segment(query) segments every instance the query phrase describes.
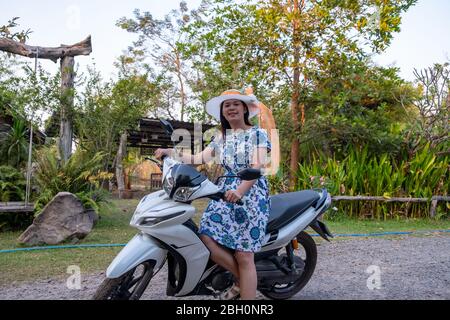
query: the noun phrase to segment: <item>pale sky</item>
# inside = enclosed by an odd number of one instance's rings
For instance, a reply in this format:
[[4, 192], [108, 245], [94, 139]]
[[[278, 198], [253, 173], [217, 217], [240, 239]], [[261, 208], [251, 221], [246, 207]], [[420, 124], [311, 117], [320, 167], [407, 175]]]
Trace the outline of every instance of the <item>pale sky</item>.
[[[43, 0], [39, 1], [19, 0], [10, 1], [0, 0], [0, 25], [4, 25], [10, 18], [18, 16], [21, 29], [29, 29], [33, 31], [28, 41], [29, 45], [52, 46], [58, 46], [62, 44], [72, 44], [82, 40], [89, 35], [92, 35], [93, 53], [88, 57], [77, 57], [76, 61], [80, 67], [80, 71], [84, 71], [86, 65], [95, 62], [105, 79], [114, 77], [115, 69], [113, 65], [117, 58], [131, 43], [135, 36], [115, 26], [116, 21], [123, 16], [132, 17], [134, 8], [138, 8], [142, 11], [149, 11], [156, 17], [161, 18], [172, 9], [178, 8], [179, 0], [166, 0], [162, 1], [146, 0], [111, 1], [103, 0]], [[401, 76], [408, 80], [413, 80], [413, 68], [425, 68], [436, 62], [450, 61], [450, 0], [419, 0], [417, 5], [413, 7], [404, 15], [400, 33], [394, 35], [394, 39], [390, 47], [381, 55], [374, 57], [375, 62], [384, 66], [395, 65], [401, 68]], [[58, 65], [48, 61], [42, 61], [43, 66], [53, 73], [58, 69]], [[201, 0], [187, 0], [189, 9], [195, 8], [200, 4]]]

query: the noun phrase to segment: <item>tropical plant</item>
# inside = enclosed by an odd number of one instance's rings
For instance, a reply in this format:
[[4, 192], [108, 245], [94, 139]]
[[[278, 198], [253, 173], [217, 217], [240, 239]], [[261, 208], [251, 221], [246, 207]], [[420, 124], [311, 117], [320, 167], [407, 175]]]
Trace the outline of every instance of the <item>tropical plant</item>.
[[[435, 195], [447, 195], [450, 188], [449, 157], [437, 158], [431, 151], [428, 144], [422, 150], [414, 155], [412, 159], [406, 159], [398, 162], [387, 154], [369, 156], [367, 146], [360, 150], [351, 147], [349, 154], [341, 161], [323, 155], [314, 159], [309, 163], [300, 163], [297, 173], [297, 190], [315, 188], [326, 187], [332, 195], [347, 195], [382, 196], [386, 198], [395, 197], [429, 198]], [[340, 201], [337, 206], [349, 216], [363, 217], [367, 216], [386, 219], [390, 217], [424, 217], [428, 215], [429, 204], [425, 203], [402, 204], [396, 203], [384, 204], [379, 202], [373, 203], [369, 202], [361, 203]]]
[[15, 168], [10, 166], [0, 166], [0, 201], [4, 202], [13, 201], [20, 201], [24, 200], [26, 184], [25, 179], [23, 174]]
[[[25, 198], [26, 183], [24, 174], [14, 167], [8, 166], [0, 166], [0, 202], [22, 202]], [[7, 231], [20, 230], [29, 226], [32, 221], [32, 214], [25, 213], [19, 214], [14, 214], [0, 213], [0, 232]]]
[[89, 207], [94, 209], [98, 209], [98, 205], [107, 199], [98, 191], [103, 180], [111, 178], [112, 174], [102, 171], [102, 162], [105, 155], [102, 153], [97, 153], [91, 158], [86, 151], [78, 149], [67, 162], [63, 163], [60, 159], [56, 147], [51, 147], [45, 147], [38, 151], [36, 157], [37, 167], [34, 176], [37, 185], [39, 189], [39, 195], [36, 200], [35, 205], [38, 214], [47, 203], [59, 192], [70, 192], [80, 197], [83, 203]]
[[21, 167], [27, 158], [28, 152], [28, 137], [27, 139], [28, 131], [26, 122], [19, 118], [15, 118], [10, 130], [5, 132], [0, 133], [0, 140], [1, 142], [0, 151], [2, 163], [6, 163], [14, 167]]

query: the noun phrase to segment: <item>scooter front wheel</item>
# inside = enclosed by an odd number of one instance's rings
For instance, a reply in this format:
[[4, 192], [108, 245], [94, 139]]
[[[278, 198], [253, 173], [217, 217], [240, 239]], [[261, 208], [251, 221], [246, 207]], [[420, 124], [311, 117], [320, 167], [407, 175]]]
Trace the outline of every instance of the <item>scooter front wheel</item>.
[[118, 278], [111, 279], [107, 277], [100, 285], [93, 296], [93, 300], [139, 300], [147, 287], [153, 275], [155, 263], [154, 261], [146, 261], [137, 266]]

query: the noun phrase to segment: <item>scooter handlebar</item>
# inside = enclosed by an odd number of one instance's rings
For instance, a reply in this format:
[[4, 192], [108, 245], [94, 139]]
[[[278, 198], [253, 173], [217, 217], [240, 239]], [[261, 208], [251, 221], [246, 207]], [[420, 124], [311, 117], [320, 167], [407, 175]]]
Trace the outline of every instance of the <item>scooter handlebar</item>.
[[[211, 199], [216, 200], [222, 200], [226, 201], [225, 198], [225, 192], [221, 191], [217, 193], [217, 194], [209, 196]], [[154, 159], [149, 157], [145, 157], [145, 160], [148, 160], [156, 163], [162, 170], [162, 165], [158, 161]], [[161, 158], [161, 162], [165, 162], [163, 161], [169, 156], [165, 155], [162, 155]], [[236, 204], [241, 205], [243, 205], [244, 204], [242, 200], [238, 200], [237, 202], [236, 200]]]
[[[214, 200], [222, 200], [226, 201], [225, 198], [225, 192], [221, 191], [216, 194], [216, 195], [211, 196], [209, 197], [213, 199]], [[236, 203], [236, 204], [241, 205], [243, 205], [243, 201], [242, 200], [238, 200]]]

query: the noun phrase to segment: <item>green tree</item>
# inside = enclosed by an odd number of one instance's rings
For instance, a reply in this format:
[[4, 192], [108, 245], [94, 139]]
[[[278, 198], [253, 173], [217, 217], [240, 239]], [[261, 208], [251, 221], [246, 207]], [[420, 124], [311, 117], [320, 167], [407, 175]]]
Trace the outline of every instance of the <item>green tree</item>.
[[[138, 8], [134, 12], [134, 18], [123, 17], [117, 22], [117, 26], [132, 33], [138, 34], [138, 38], [119, 61], [119, 70], [126, 75], [148, 73], [155, 74], [154, 78], [159, 79], [164, 95], [161, 99], [170, 110], [179, 107], [181, 121], [184, 121], [189, 108], [189, 104], [193, 98], [188, 83], [195, 75], [190, 67], [189, 62], [183, 59], [180, 43], [185, 43], [187, 34], [185, 27], [198, 18], [204, 8], [201, 5], [200, 9], [189, 12], [186, 2], [181, 1], [178, 10], [173, 10], [161, 20], [154, 18], [150, 12], [141, 12]], [[169, 115], [174, 118], [173, 113]]]
[[195, 65], [206, 74], [212, 72], [224, 75], [219, 82], [226, 83], [227, 77], [235, 84], [252, 84], [257, 95], [264, 96], [270, 89], [287, 94], [290, 101], [287, 109], [291, 116], [291, 141], [290, 160], [291, 188], [295, 182], [294, 175], [298, 166], [300, 136], [306, 120], [307, 97], [316, 84], [316, 79], [332, 68], [336, 60], [362, 59], [366, 54], [364, 48], [368, 46], [377, 51], [382, 51], [389, 45], [393, 33], [400, 30], [401, 14], [417, 1], [413, 0], [372, 0], [362, 1], [352, 0], [342, 1], [334, 0], [312, 1], [303, 0], [275, 1], [250, 0], [238, 4], [233, 1], [217, 0], [204, 18], [189, 26], [190, 38], [184, 49], [195, 61]]
[[136, 75], [128, 78], [119, 79], [116, 83], [112, 82], [103, 82], [99, 73], [95, 69], [90, 69], [87, 79], [85, 91], [80, 94], [77, 102], [75, 118], [75, 132], [81, 148], [88, 151], [92, 156], [99, 152], [103, 152], [107, 155], [103, 158], [103, 166], [104, 170], [110, 170], [112, 166], [114, 158], [118, 149], [118, 142], [120, 135], [137, 127], [140, 118], [144, 116], [150, 111], [154, 111], [159, 106], [154, 104], [154, 97], [158, 94], [155, 90], [155, 85], [145, 77]]
[[[415, 70], [414, 73], [420, 91], [420, 95], [414, 102], [415, 109], [419, 114], [412, 126], [412, 131], [418, 138], [415, 142], [413, 152], [423, 145], [422, 141], [429, 143], [432, 150], [438, 151], [440, 155], [450, 154], [450, 63], [436, 64], [424, 70]], [[399, 95], [401, 103], [405, 105], [405, 95]]]
[[[368, 61], [342, 61], [340, 65], [336, 63], [333, 69], [319, 78], [313, 92], [309, 96], [305, 103], [309, 106], [306, 116], [309, 120], [304, 125], [301, 136], [302, 145], [301, 154], [312, 156], [310, 150], [319, 150], [329, 156], [335, 155], [339, 159], [345, 157], [351, 147], [356, 147], [361, 150], [366, 144], [371, 155], [386, 153], [393, 156], [398, 155], [405, 146], [405, 133], [411, 120], [417, 118], [411, 104], [418, 95], [418, 90], [411, 84], [398, 77], [398, 68], [386, 68], [374, 66]], [[396, 97], [400, 95], [404, 96], [404, 104], [400, 103]]]

